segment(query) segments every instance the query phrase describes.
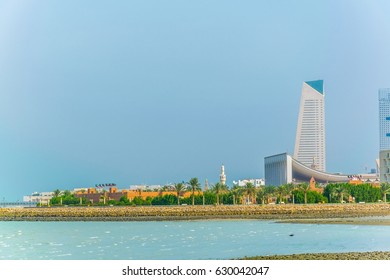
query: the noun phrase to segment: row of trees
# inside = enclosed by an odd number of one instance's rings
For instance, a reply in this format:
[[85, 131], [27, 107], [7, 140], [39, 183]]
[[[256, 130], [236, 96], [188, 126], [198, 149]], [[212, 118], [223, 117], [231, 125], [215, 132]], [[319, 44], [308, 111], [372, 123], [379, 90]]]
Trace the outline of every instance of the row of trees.
[[377, 202], [382, 200], [387, 203], [387, 196], [390, 192], [390, 184], [386, 183], [382, 183], [379, 188], [371, 185], [372, 184], [366, 184], [354, 185], [346, 183], [340, 183], [338, 184], [329, 184], [325, 187], [323, 195], [327, 197], [331, 203], [335, 203], [339, 202], [342, 203], [347, 201], [351, 198], [356, 202]]
[[87, 204], [87, 202], [86, 198], [82, 198], [74, 197], [76, 196], [69, 191], [70, 190], [64, 190], [66, 191], [62, 192], [61, 191], [57, 189], [53, 192], [55, 197], [51, 198], [50, 203], [52, 205], [83, 205]]
[[[268, 203], [272, 201], [280, 203], [310, 203], [327, 202], [327, 198], [316, 192], [310, 190], [308, 183], [296, 184], [288, 184], [277, 187], [271, 186], [267, 186], [255, 187], [250, 181], [243, 186], [234, 185], [232, 188], [218, 182], [217, 184], [212, 185], [210, 190], [203, 193], [203, 196], [215, 197], [215, 201], [212, 202], [217, 205], [221, 204], [221, 200], [225, 199], [225, 204], [249, 204], [253, 203], [264, 204]], [[174, 185], [177, 198], [177, 204], [180, 204], [180, 198], [183, 192], [190, 190], [191, 192], [192, 205], [195, 205], [196, 196], [195, 192], [201, 190], [200, 184], [197, 178], [192, 178], [187, 184], [183, 183], [179, 183]]]
[[[169, 194], [146, 198], [136, 197], [131, 201], [125, 196], [121, 197], [119, 201], [109, 200], [101, 204], [124, 205], [172, 205], [189, 204], [187, 205], [251, 204], [286, 203], [298, 204], [315, 203], [338, 203], [349, 202], [350, 198], [355, 202], [377, 202], [381, 200], [387, 202], [387, 196], [390, 192], [390, 184], [384, 183], [378, 188], [369, 184], [354, 185], [346, 183], [330, 184], [326, 185], [321, 192], [310, 190], [310, 186], [306, 183], [296, 184], [287, 184], [276, 187], [274, 186], [265, 186], [255, 187], [250, 181], [244, 186], [235, 185], [230, 188], [226, 185], [219, 183], [213, 184], [209, 190], [202, 192], [198, 178], [192, 178], [188, 183], [182, 182], [173, 185], [170, 189], [175, 192], [175, 195]], [[53, 205], [77, 205], [90, 203], [84, 198], [77, 198], [68, 191], [62, 193], [58, 190], [56, 190], [53, 197], [50, 202]], [[184, 193], [190, 191], [192, 194], [188, 197], [183, 197]]]

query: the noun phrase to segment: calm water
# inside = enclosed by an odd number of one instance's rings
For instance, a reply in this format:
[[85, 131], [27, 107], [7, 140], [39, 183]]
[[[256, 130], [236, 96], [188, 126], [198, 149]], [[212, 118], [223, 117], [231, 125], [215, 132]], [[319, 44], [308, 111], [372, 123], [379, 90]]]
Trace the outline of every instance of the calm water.
[[390, 251], [390, 226], [287, 224], [281, 224], [270, 221], [244, 220], [208, 220], [206, 221], [142, 222], [0, 222], [0, 259], [16, 260], [21, 259], [72, 259], [76, 260], [87, 259], [95, 260], [100, 259], [114, 260], [120, 259], [226, 259], [246, 256], [319, 252]]

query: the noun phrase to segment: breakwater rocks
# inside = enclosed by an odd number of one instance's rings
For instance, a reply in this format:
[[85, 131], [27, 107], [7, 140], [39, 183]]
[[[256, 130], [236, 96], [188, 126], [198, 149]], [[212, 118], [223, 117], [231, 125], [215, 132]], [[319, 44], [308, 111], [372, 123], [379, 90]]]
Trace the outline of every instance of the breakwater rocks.
[[349, 252], [347, 253], [326, 253], [304, 254], [280, 255], [264, 256], [246, 257], [242, 260], [390, 260], [390, 252]]
[[5, 221], [136, 221], [159, 220], [176, 220], [199, 219], [221, 219], [225, 218], [232, 219], [272, 219], [277, 220], [342, 218], [376, 216], [390, 216], [390, 204], [382, 203], [375, 204], [332, 204], [298, 205], [230, 205], [208, 206], [140, 206], [135, 207], [129, 206], [103, 207], [62, 207], [40, 208], [0, 208], [0, 220]]

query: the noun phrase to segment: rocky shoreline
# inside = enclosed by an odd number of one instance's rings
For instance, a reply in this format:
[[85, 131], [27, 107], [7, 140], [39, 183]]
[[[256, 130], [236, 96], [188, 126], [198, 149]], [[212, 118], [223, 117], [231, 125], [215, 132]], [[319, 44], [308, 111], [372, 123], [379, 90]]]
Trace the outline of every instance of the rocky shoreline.
[[64, 207], [38, 208], [0, 208], [0, 221], [146, 221], [179, 220], [220, 219], [262, 219], [301, 223], [357, 223], [362, 222], [364, 217], [377, 216], [383, 217], [383, 219], [377, 219], [377, 223], [384, 222], [390, 225], [390, 204], [382, 203], [374, 204], [332, 204], [298, 205], [235, 205], [205, 206], [141, 206], [133, 207], [129, 206], [125, 207]]
[[390, 252], [374, 251], [376, 252], [359, 252], [337, 253], [323, 253], [303, 254], [281, 255], [262, 256], [246, 257], [241, 260], [390, 260]]

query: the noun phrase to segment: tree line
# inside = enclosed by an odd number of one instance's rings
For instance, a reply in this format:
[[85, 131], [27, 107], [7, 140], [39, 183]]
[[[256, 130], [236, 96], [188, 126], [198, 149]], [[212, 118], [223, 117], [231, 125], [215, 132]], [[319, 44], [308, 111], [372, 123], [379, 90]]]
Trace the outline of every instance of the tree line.
[[[380, 201], [387, 202], [387, 196], [390, 192], [390, 184], [384, 182], [378, 187], [368, 184], [353, 185], [348, 183], [331, 183], [323, 187], [317, 186], [317, 190], [311, 190], [308, 183], [293, 184], [293, 183], [276, 186], [259, 186], [255, 187], [252, 183], [248, 182], [244, 186], [234, 185], [230, 188], [226, 185], [219, 182], [211, 185], [209, 190], [202, 191], [198, 178], [192, 178], [187, 182], [183, 182], [177, 183], [170, 187], [166, 187], [163, 189], [172, 191], [176, 194], [163, 194], [153, 197], [142, 198], [141, 196], [133, 198], [131, 202], [127, 196], [122, 196], [118, 201], [114, 200], [102, 201], [98, 205], [194, 205], [247, 204], [300, 204], [317, 203], [378, 202]], [[77, 197], [69, 191], [54, 190], [54, 196], [50, 201], [50, 205], [85, 205], [92, 204], [84, 197]], [[192, 193], [189, 197], [183, 197], [183, 194], [189, 191]]]

